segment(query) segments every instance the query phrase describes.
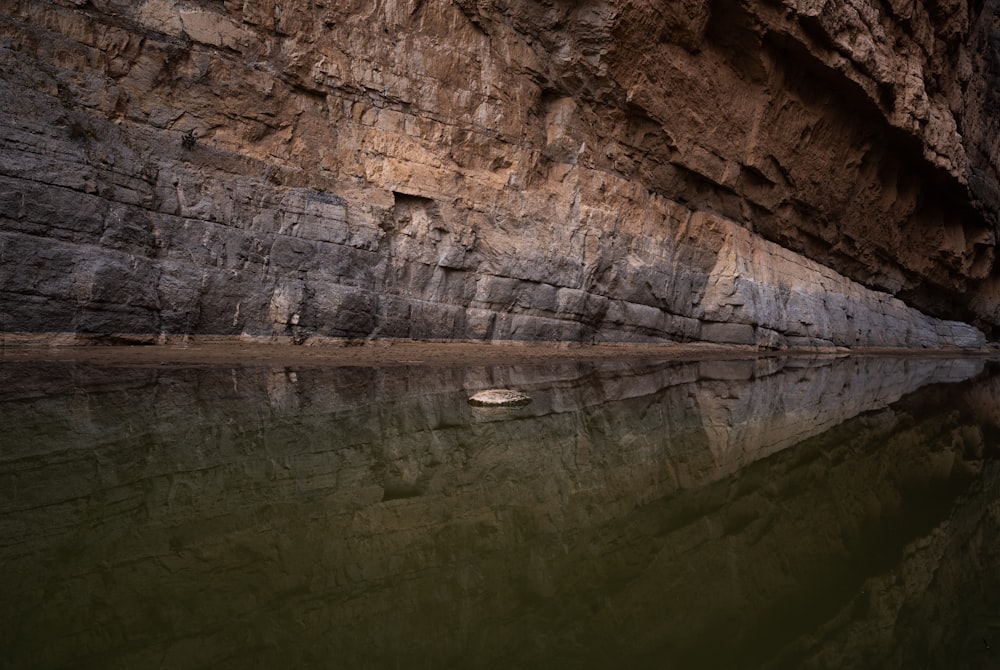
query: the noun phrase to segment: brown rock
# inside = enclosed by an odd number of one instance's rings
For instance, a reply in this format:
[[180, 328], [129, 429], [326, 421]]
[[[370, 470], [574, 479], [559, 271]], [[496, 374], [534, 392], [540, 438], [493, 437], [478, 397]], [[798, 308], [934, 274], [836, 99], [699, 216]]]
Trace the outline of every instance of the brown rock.
[[734, 338], [771, 347], [789, 344], [977, 347], [1000, 320], [995, 253], [998, 205], [995, 43], [993, 4], [920, 2], [899, 7], [854, 0], [757, 5], [732, 1], [556, 3], [512, 2], [335, 3], [219, 3], [200, 8], [171, 0], [85, 5], [24, 1], [11, 2], [0, 24], [0, 158], [0, 315], [5, 331], [200, 333], [307, 338], [311, 336], [646, 341]]

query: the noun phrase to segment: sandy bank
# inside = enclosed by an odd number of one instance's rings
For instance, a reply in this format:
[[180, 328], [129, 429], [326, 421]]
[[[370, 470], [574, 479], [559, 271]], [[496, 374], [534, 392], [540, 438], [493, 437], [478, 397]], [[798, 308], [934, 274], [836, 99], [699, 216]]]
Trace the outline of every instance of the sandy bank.
[[949, 349], [811, 349], [761, 350], [753, 346], [687, 343], [638, 344], [628, 343], [584, 344], [572, 343], [375, 340], [353, 341], [329, 339], [298, 345], [289, 342], [225, 337], [189, 337], [153, 344], [97, 344], [74, 336], [5, 334], [0, 349], [0, 361], [42, 361], [65, 360], [113, 365], [176, 364], [203, 365], [336, 365], [373, 366], [411, 365], [444, 366], [532, 364], [585, 360], [718, 360], [784, 356], [825, 356], [872, 355], [935, 357], [1000, 357], [999, 349], [990, 347], [979, 350]]

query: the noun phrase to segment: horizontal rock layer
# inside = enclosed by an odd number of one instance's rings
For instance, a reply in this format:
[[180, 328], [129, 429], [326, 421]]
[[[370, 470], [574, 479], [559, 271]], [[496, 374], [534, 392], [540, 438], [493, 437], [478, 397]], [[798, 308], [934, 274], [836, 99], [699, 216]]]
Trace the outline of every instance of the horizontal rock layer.
[[760, 4], [691, 1], [669, 8], [639, 1], [567, 3], [411, 2], [192, 4], [167, 0], [138, 2], [10, 2], [0, 26], [0, 137], [0, 328], [7, 332], [248, 334], [305, 339], [314, 336], [608, 341], [703, 340], [770, 346], [831, 345], [980, 346], [1000, 315], [1000, 282], [995, 281], [996, 157], [994, 3], [896, 6], [851, 2]]

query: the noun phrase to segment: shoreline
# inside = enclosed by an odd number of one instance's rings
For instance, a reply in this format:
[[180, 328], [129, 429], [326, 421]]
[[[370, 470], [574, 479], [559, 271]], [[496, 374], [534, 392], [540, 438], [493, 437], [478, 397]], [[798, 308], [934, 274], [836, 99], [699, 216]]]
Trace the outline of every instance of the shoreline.
[[867, 356], [929, 358], [1000, 358], [1000, 349], [988, 346], [980, 349], [883, 347], [877, 348], [816, 347], [774, 350], [745, 345], [700, 342], [678, 343], [600, 343], [590, 344], [563, 342], [394, 340], [387, 339], [357, 340], [327, 338], [296, 344], [288, 338], [250, 338], [238, 336], [181, 336], [162, 338], [118, 336], [109, 344], [106, 337], [91, 339], [77, 335], [46, 335], [3, 334], [0, 362], [40, 362], [63, 361], [109, 365], [298, 365], [375, 367], [382, 366], [420, 366], [453, 367], [473, 365], [539, 365], [572, 362], [601, 361], [706, 361], [772, 358], [839, 358], [851, 356]]

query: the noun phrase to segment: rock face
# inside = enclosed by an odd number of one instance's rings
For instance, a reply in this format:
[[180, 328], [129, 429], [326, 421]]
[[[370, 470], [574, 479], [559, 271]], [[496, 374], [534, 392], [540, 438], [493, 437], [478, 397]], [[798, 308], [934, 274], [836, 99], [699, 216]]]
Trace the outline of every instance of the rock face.
[[999, 84], [996, 0], [877, 3], [861, 0], [738, 2], [420, 0], [336, 2], [9, 1], [0, 20], [0, 303], [3, 331], [148, 334], [200, 333], [307, 338], [316, 336], [607, 341], [704, 340], [764, 345], [978, 345], [1000, 322], [1000, 273], [995, 268]]

